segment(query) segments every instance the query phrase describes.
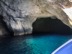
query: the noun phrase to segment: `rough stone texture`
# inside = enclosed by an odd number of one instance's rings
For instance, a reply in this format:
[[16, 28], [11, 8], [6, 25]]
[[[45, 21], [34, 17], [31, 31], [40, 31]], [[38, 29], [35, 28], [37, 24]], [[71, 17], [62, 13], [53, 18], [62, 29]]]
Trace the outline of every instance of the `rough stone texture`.
[[[71, 28], [72, 28], [71, 23], [70, 25], [69, 19], [70, 21], [72, 20], [68, 18], [71, 18], [67, 15], [68, 14], [64, 12], [63, 9], [68, 8], [70, 8], [72, 5], [71, 1], [67, 0], [0, 0], [0, 15], [4, 17], [1, 19], [5, 22], [9, 30], [13, 31], [15, 36], [16, 35], [31, 34], [32, 32], [32, 28], [33, 30], [32, 26], [33, 22], [38, 18], [43, 17], [51, 17], [55, 16], [56, 17], [60, 20], [65, 24]], [[1, 33], [4, 32], [0, 30], [0, 33], [2, 35]], [[4, 29], [6, 28], [1, 28]]]

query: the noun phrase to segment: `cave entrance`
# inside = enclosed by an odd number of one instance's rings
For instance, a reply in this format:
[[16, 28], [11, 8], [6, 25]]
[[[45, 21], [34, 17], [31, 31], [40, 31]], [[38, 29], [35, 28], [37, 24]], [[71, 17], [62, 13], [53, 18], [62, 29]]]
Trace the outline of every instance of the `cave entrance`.
[[71, 34], [72, 33], [70, 28], [61, 22], [60, 20], [56, 19], [51, 19], [50, 17], [48, 18], [40, 18], [36, 20], [33, 24], [33, 33], [42, 33], [55, 34]]

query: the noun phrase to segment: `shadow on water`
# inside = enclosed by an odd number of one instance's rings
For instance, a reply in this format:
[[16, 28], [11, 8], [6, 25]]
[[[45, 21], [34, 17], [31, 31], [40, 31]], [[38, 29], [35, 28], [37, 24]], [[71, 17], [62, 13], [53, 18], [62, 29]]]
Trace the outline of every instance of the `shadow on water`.
[[0, 38], [0, 54], [30, 54], [30, 50], [31, 50], [29, 46], [27, 45], [26, 41], [26, 37], [2, 37], [4, 38]]

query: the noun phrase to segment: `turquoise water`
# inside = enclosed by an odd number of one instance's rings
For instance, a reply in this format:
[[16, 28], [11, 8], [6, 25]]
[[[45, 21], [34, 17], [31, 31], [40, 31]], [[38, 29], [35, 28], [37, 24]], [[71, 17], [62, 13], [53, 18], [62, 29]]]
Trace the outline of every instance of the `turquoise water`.
[[72, 38], [72, 35], [51, 35], [46, 34], [42, 35], [30, 35], [26, 36], [14, 37], [6, 37], [0, 38], [0, 54], [50, 54], [56, 49], [60, 46], [67, 41]]

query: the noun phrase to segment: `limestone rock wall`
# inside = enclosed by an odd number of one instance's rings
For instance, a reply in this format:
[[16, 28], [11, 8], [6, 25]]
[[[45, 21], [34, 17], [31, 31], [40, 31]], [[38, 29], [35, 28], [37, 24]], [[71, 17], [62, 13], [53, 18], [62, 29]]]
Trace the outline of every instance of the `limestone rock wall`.
[[[60, 20], [65, 24], [71, 28], [72, 28], [72, 26], [69, 21], [69, 20], [72, 21], [70, 18], [71, 15], [66, 15], [68, 14], [64, 12], [63, 9], [63, 8], [66, 9], [64, 7], [68, 8], [72, 7], [72, 3], [68, 0], [0, 0], [0, 15], [4, 17], [1, 19], [5, 24], [7, 26], [8, 30], [13, 32], [15, 34], [13, 35], [18, 35], [31, 34], [33, 29], [32, 25], [33, 23], [33, 21], [34, 23], [37, 18], [46, 17], [54, 17], [54, 16], [58, 18]], [[1, 28], [0, 29], [3, 29], [1, 30], [0, 31], [1, 35], [4, 34], [2, 33], [6, 31], [5, 26], [4, 28], [1, 24], [0, 26]]]
[[[34, 20], [34, 16], [31, 16], [31, 11], [34, 15], [33, 11], [35, 11], [31, 9], [33, 9], [33, 4], [31, 4], [31, 1], [27, 0], [0, 0], [0, 15], [4, 17], [1, 19], [5, 22], [9, 30], [13, 31], [14, 33], [14, 35], [18, 35], [29, 34], [32, 32], [32, 23], [35, 19]], [[5, 29], [4, 27], [3, 29]], [[36, 7], [35, 6], [35, 8], [36, 8]], [[2, 34], [2, 31], [1, 32]]]

